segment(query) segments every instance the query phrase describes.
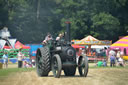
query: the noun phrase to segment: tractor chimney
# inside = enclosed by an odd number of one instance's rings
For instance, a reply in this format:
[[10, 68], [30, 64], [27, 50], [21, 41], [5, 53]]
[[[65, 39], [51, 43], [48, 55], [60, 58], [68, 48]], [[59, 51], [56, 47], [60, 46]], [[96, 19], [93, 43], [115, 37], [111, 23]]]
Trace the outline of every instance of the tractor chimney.
[[66, 24], [66, 41], [71, 42], [70, 33], [70, 23], [72, 22], [67, 21]]

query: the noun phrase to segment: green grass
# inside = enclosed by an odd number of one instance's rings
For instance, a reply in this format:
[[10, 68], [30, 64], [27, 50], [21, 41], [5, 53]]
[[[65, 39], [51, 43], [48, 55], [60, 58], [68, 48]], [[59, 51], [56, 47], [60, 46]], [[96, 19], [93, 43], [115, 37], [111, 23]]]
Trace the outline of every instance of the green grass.
[[115, 68], [124, 69], [128, 69], [128, 66], [122, 67], [118, 66], [114, 67], [106, 66], [108, 67], [102, 67], [90, 66], [89, 69], [102, 69], [113, 68], [114, 69]]
[[34, 68], [9, 68], [5, 69], [0, 69], [0, 78], [3, 77], [5, 77], [12, 73], [21, 72], [25, 72], [35, 70]]
[[96, 64], [94, 63], [89, 63], [89, 68], [117, 68], [124, 69], [128, 69], [128, 64], [123, 67], [119, 66], [111, 67], [110, 66], [109, 62], [107, 65], [109, 66], [105, 67], [101, 66], [101, 67], [96, 66]]

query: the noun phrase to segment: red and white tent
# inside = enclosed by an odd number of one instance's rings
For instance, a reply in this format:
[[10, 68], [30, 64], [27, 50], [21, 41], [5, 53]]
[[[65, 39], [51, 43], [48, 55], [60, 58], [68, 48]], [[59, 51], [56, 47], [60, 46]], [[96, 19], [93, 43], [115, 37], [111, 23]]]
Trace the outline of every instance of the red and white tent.
[[17, 41], [15, 44], [15, 48], [18, 49], [22, 48], [25, 49], [30, 49], [30, 46], [26, 46], [21, 43], [22, 42]]
[[99, 40], [95, 38], [90, 35], [86, 37], [81, 40], [82, 41], [99, 41]]

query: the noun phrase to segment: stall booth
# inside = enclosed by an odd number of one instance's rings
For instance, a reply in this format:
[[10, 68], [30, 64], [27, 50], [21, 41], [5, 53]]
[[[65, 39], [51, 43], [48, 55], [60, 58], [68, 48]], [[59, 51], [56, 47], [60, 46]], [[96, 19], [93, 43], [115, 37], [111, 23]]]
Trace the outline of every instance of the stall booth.
[[113, 50], [117, 51], [115, 52], [120, 51], [121, 55], [121, 58], [122, 56], [124, 60], [128, 60], [128, 36], [125, 36], [123, 37], [111, 45], [110, 49]]
[[26, 58], [26, 60], [29, 60], [29, 51], [30, 47], [23, 44], [19, 41], [16, 42], [16, 39], [9, 39], [8, 41], [2, 40], [0, 40], [0, 47], [1, 45], [0, 54], [0, 62], [3, 63], [3, 61], [2, 57], [4, 54], [4, 52], [7, 52], [9, 57], [9, 61], [13, 63], [16, 63], [17, 61], [17, 54], [20, 48], [22, 48], [22, 52]]
[[[105, 58], [103, 56], [97, 55], [96, 49], [92, 49], [91, 47], [95, 45], [111, 45], [112, 41], [106, 40], [99, 40], [95, 38], [90, 35], [86, 37], [81, 40], [73, 40], [74, 45], [76, 45], [85, 46], [86, 48], [85, 49], [87, 50], [86, 55], [87, 55], [89, 60], [102, 60]], [[104, 50], [104, 49], [103, 48], [103, 50]]]

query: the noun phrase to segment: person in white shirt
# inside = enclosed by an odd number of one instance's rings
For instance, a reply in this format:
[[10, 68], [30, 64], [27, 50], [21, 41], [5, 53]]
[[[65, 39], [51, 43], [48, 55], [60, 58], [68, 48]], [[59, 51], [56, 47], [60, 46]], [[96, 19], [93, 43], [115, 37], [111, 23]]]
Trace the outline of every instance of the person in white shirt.
[[118, 62], [119, 64], [119, 59], [121, 56], [120, 51], [118, 51], [116, 55], [117, 65], [119, 65]]
[[121, 57], [118, 59], [119, 63], [120, 66], [124, 66], [123, 59]]
[[32, 59], [32, 67], [35, 68], [35, 59]]
[[49, 32], [46, 37], [45, 36], [45, 40], [41, 43], [44, 45], [47, 44], [48, 41], [53, 39], [51, 34]]
[[21, 48], [18, 53], [17, 55], [18, 59], [18, 68], [22, 68], [22, 64], [23, 64], [22, 60], [24, 56], [24, 54], [22, 54], [21, 50], [23, 49]]

